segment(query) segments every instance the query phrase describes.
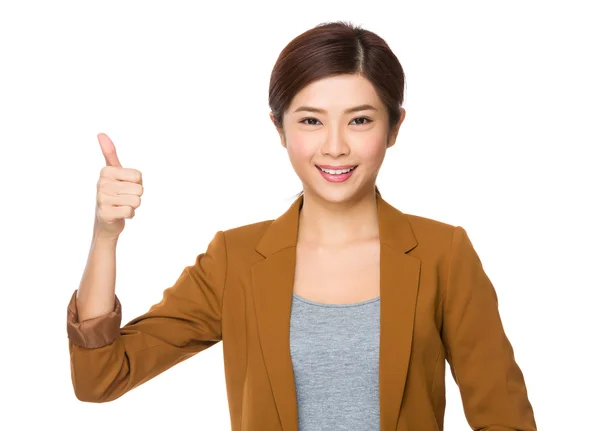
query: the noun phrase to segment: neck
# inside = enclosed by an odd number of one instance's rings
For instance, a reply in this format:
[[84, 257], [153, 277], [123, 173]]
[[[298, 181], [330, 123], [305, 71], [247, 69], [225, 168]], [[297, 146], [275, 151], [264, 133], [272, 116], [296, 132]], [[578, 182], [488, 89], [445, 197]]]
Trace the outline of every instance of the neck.
[[374, 191], [350, 201], [342, 203], [334, 203], [326, 201], [319, 197], [309, 193], [304, 195], [299, 221], [298, 242], [325, 245], [343, 245], [358, 241], [379, 238], [379, 232], [376, 195]]

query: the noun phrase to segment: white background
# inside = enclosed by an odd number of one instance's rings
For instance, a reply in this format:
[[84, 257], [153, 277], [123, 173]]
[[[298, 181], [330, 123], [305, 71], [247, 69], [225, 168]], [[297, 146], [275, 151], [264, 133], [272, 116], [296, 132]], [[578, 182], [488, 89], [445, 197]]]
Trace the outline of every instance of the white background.
[[[206, 246], [216, 231], [279, 216], [301, 188], [268, 117], [267, 91], [271, 70], [280, 51], [292, 38], [322, 21], [349, 20], [381, 35], [398, 56], [407, 74], [406, 115], [396, 146], [389, 151], [378, 182], [384, 198], [402, 211], [465, 227], [497, 291], [502, 318], [524, 376], [540, 430], [593, 429], [599, 402], [597, 292], [599, 287], [598, 168], [600, 76], [598, 49], [600, 34], [593, 1], [366, 1], [343, 1], [250, 3], [234, 2], [2, 2], [0, 9], [0, 152], [2, 332], [0, 429], [23, 430], [230, 429], [221, 343], [175, 367], [110, 404], [88, 404], [76, 400], [71, 384], [66, 329], [66, 306], [81, 277], [87, 258], [92, 230], [97, 179], [104, 162], [95, 134], [105, 132], [114, 140], [122, 165], [143, 171], [145, 191], [140, 209], [127, 225], [118, 245], [117, 293], [122, 301], [124, 322], [146, 311]], [[446, 431], [468, 430], [457, 387], [447, 367]]]

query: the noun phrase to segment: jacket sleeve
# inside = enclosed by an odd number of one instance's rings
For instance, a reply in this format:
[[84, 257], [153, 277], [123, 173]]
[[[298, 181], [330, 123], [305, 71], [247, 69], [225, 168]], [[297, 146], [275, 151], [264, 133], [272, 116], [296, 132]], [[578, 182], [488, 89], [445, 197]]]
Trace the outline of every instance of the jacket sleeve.
[[458, 225], [454, 230], [449, 258], [448, 277], [442, 301], [443, 313], [442, 336], [453, 378], [458, 386], [461, 396], [466, 419], [473, 430], [490, 431], [533, 431], [537, 430], [532, 407], [529, 401], [523, 375], [515, 359], [513, 349], [505, 333], [499, 312], [497, 295], [465, 230]]
[[95, 402], [104, 402], [113, 400], [154, 377], [178, 363], [215, 344], [222, 339], [221, 327], [222, 303], [227, 265], [224, 233], [220, 231], [215, 236], [204, 253], [198, 255], [194, 264], [186, 267], [173, 285], [164, 291], [162, 300], [153, 306], [144, 314], [135, 318], [120, 328], [121, 318], [121, 304], [116, 296], [114, 310], [109, 314], [80, 322], [77, 316], [76, 291], [72, 294], [67, 313], [67, 331], [70, 355], [72, 384], [77, 398], [82, 401]]

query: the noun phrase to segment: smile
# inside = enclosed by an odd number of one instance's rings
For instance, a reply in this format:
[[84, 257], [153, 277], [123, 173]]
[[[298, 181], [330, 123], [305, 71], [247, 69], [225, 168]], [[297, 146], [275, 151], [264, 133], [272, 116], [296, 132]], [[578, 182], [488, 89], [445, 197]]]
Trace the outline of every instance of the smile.
[[351, 171], [356, 168], [356, 166], [348, 168], [342, 169], [328, 169], [317, 166], [320, 170], [328, 174], [334, 175], [338, 175], [347, 173]]
[[323, 178], [327, 181], [331, 183], [341, 183], [347, 181], [352, 175], [357, 166], [341, 166], [337, 167], [333, 166], [326, 167], [316, 166]]

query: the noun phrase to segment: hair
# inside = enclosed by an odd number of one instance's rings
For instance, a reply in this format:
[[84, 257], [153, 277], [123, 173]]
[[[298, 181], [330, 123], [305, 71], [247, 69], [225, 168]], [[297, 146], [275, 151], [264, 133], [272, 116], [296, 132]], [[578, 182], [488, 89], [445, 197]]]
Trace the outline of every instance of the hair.
[[274, 118], [274, 122], [277, 127], [283, 129], [283, 117], [295, 95], [307, 85], [323, 78], [343, 74], [360, 75], [369, 80], [387, 109], [390, 131], [400, 119], [401, 108], [404, 99], [405, 76], [401, 64], [386, 42], [379, 35], [348, 22], [338, 21], [322, 23], [294, 38], [281, 52], [272, 70], [269, 87], [268, 102]]

